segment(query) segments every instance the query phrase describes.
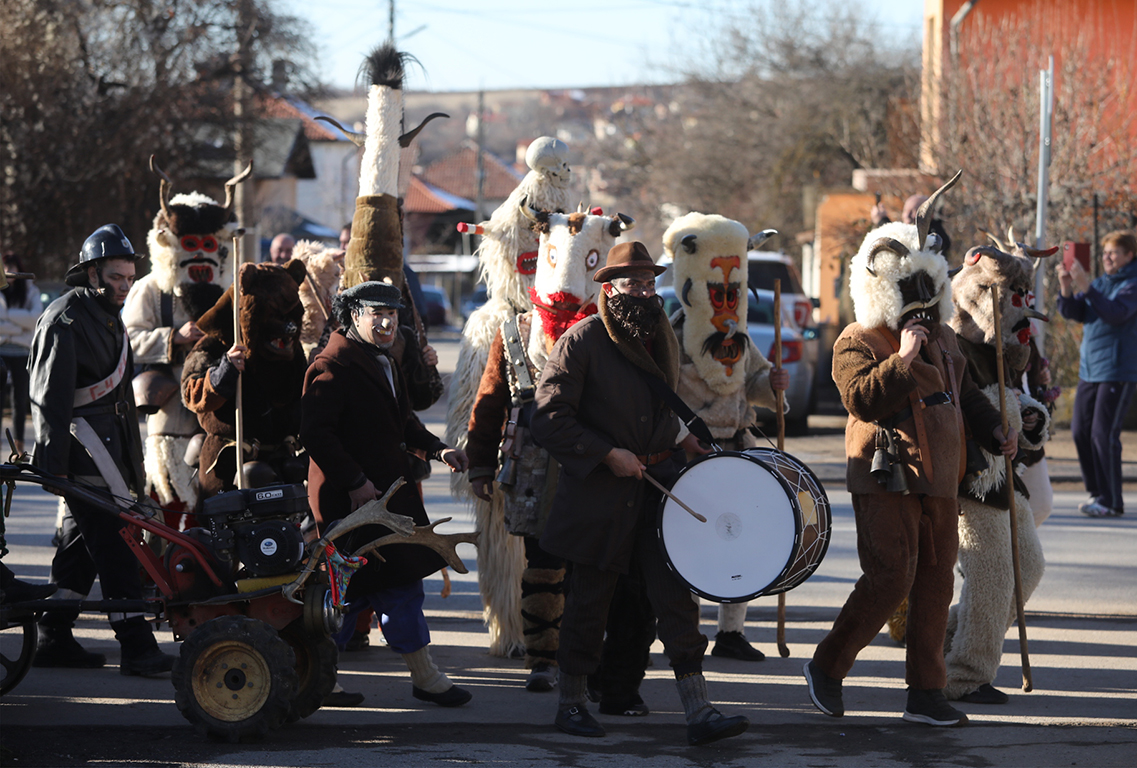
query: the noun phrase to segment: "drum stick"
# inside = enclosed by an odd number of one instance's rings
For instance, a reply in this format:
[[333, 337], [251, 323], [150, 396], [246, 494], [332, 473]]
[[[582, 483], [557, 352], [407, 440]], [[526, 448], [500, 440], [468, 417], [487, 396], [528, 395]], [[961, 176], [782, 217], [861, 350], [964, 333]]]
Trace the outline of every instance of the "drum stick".
[[707, 519], [703, 516], [695, 511], [679, 499], [669, 490], [653, 477], [645, 471], [642, 476], [646, 479], [666, 496], [686, 511], [701, 523], [706, 523]]
[[[1022, 687], [1025, 693], [1033, 690], [1032, 676], [1029, 659], [1021, 581], [1017, 519], [1013, 480], [1014, 476], [1013, 470], [1012, 457], [1004, 455], [1005, 475], [1008, 492], [1010, 532], [1015, 598], [1023, 680]], [[1003, 338], [1001, 331], [1001, 318], [999, 289], [997, 285], [991, 285], [992, 296], [996, 351], [1001, 424], [1004, 437], [1008, 434], [1008, 424], [1006, 408]]]
[[[240, 250], [241, 240], [245, 232], [244, 228], [238, 228], [234, 234], [233, 243], [233, 315], [234, 345], [241, 344], [240, 313], [241, 300], [240, 281], [239, 277], [241, 262]], [[243, 375], [239, 371], [237, 381], [235, 410], [236, 467], [237, 465], [236, 479], [237, 489], [243, 489], [245, 485], [243, 471], [243, 411], [242, 407], [243, 393], [242, 383]]]
[[[774, 355], [774, 370], [778, 371], [782, 370], [781, 309], [781, 284], [780, 279], [774, 279], [774, 330], [775, 334]], [[779, 655], [784, 658], [789, 656], [790, 652], [785, 639], [786, 605], [785, 592], [778, 593], [776, 640]], [[784, 391], [775, 389], [777, 436], [777, 447], [780, 452], [784, 452], [785, 425], [784, 414]]]

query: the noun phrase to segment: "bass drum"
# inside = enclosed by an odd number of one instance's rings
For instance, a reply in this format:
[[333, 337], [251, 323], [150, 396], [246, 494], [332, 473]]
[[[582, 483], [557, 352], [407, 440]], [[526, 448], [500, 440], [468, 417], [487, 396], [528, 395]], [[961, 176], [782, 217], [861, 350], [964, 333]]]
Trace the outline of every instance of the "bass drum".
[[758, 448], [742, 452], [725, 451], [697, 458], [682, 470], [670, 491], [708, 521], [702, 524], [671, 499], [663, 497], [657, 533], [668, 564], [693, 592], [716, 603], [746, 602], [760, 596], [779, 594], [800, 585], [818, 568], [827, 549], [832, 515], [823, 487], [809, 468], [789, 454], [771, 449]]

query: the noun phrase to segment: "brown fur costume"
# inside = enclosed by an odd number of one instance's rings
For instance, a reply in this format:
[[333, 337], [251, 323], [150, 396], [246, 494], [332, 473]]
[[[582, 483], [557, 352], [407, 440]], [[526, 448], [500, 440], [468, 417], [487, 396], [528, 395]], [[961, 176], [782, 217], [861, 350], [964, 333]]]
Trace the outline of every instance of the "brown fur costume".
[[[256, 460], [269, 462], [279, 472], [283, 462], [292, 456], [284, 441], [299, 434], [299, 404], [306, 365], [298, 336], [304, 313], [297, 288], [304, 277], [303, 263], [295, 258], [282, 267], [268, 264], [244, 264], [239, 272], [242, 296], [240, 318], [242, 341], [250, 350], [242, 376], [245, 443], [258, 442], [262, 448]], [[185, 404], [196, 414], [207, 435], [201, 450], [199, 473], [203, 497], [235, 488], [235, 455], [222, 457], [222, 451], [235, 440], [235, 379], [224, 374], [229, 365], [225, 355], [233, 344], [233, 290], [231, 286], [217, 303], [197, 323], [206, 336], [195, 345], [184, 366], [181, 388]], [[255, 457], [246, 451], [246, 462]]]

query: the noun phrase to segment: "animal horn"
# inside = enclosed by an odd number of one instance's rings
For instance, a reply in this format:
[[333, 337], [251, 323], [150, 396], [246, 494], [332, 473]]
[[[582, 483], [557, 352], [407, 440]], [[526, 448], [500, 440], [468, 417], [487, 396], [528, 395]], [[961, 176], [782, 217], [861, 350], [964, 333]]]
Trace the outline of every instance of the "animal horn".
[[1017, 238], [1015, 237], [1013, 224], [1008, 226], [1007, 235], [1007, 245], [1013, 244], [1017, 242]]
[[243, 181], [251, 175], [253, 171], [253, 162], [251, 159], [246, 168], [238, 174], [225, 183], [225, 200], [224, 207], [226, 211], [231, 211], [233, 203], [233, 193], [237, 184]]
[[879, 252], [884, 251], [891, 252], [902, 258], [909, 255], [910, 251], [907, 246], [893, 238], [889, 237], [882, 237], [875, 241], [868, 254], [866, 269], [875, 277], [876, 273], [874, 269], [875, 257]]
[[947, 273], [949, 280], [953, 278], [963, 270], [962, 266], [949, 269]]
[[363, 147], [366, 140], [365, 134], [354, 132], [347, 129], [341, 124], [333, 118], [325, 116], [316, 116], [315, 120], [323, 121], [328, 123], [335, 127], [344, 134], [358, 147]]
[[436, 112], [429, 115], [414, 129], [399, 136], [398, 141], [400, 147], [405, 148], [409, 147], [411, 143], [421, 130], [431, 121], [437, 118], [450, 118], [449, 114], [440, 112]]
[[477, 545], [479, 533], [475, 532], [448, 534], [439, 534], [434, 531], [437, 526], [453, 519], [446, 517], [427, 526], [416, 526], [410, 535], [398, 533], [387, 534], [364, 545], [352, 554], [356, 557], [373, 553], [379, 555], [376, 550], [385, 545], [402, 543], [417, 544], [428, 547], [441, 555], [450, 567], [460, 574], [468, 573], [468, 569], [456, 553], [456, 545], [460, 543], [468, 543]]
[[1035, 259], [1040, 259], [1054, 255], [1059, 249], [1057, 246], [1044, 249], [1037, 249], [1029, 247], [1024, 244], [1020, 244], [1020, 246], [1026, 255]]
[[532, 222], [537, 222], [537, 212], [528, 205], [528, 196], [523, 196], [518, 205], [519, 210], [526, 218]]
[[940, 196], [942, 194], [956, 184], [962, 174], [962, 168], [949, 181], [934, 192], [919, 208], [916, 215], [916, 224], [918, 232], [918, 247], [923, 251], [929, 231], [935, 204]]
[[[1002, 242], [998, 236], [984, 229], [978, 230], [989, 239], [995, 246], [1001, 250], [1007, 250], [1008, 246]], [[1011, 239], [1010, 243], [1014, 243], [1015, 241]]]
[[694, 254], [697, 249], [696, 241], [697, 239], [697, 234], [687, 234], [681, 240], [681, 245], [688, 254]]
[[168, 222], [172, 219], [168, 210], [169, 194], [172, 187], [172, 182], [170, 178], [158, 165], [156, 161], [156, 155], [152, 154], [149, 159], [149, 165], [152, 172], [159, 176], [160, 180], [160, 203], [162, 212]]
[[747, 248], [749, 250], [756, 250], [767, 240], [779, 232], [775, 229], [765, 229], [753, 235], [748, 239]]
[[619, 218], [621, 231], [626, 232], [633, 230], [636, 225], [635, 221], [633, 218], [622, 213], [617, 213], [617, 217]]
[[1049, 322], [1049, 317], [1046, 315], [1030, 307], [1026, 307], [1024, 310], [1024, 315], [1028, 318], [1037, 319], [1044, 322]]

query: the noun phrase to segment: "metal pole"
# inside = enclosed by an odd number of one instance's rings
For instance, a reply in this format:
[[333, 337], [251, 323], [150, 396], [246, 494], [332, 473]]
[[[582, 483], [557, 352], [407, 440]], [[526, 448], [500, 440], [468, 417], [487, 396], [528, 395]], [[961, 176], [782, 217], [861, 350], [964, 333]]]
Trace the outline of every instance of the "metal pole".
[[[1051, 127], [1053, 108], [1053, 91], [1054, 57], [1050, 55], [1048, 69], [1040, 71], [1040, 117], [1039, 162], [1035, 238], [1035, 248], [1043, 249], [1045, 240], [1052, 136]], [[1035, 291], [1039, 307], [1046, 307], [1046, 269], [1037, 269]], [[1034, 324], [1040, 350], [1045, 350], [1046, 330], [1043, 324]]]
[[393, 46], [395, 38], [394, 30], [395, 24], [395, 0], [389, 0], [388, 36], [388, 40]]

